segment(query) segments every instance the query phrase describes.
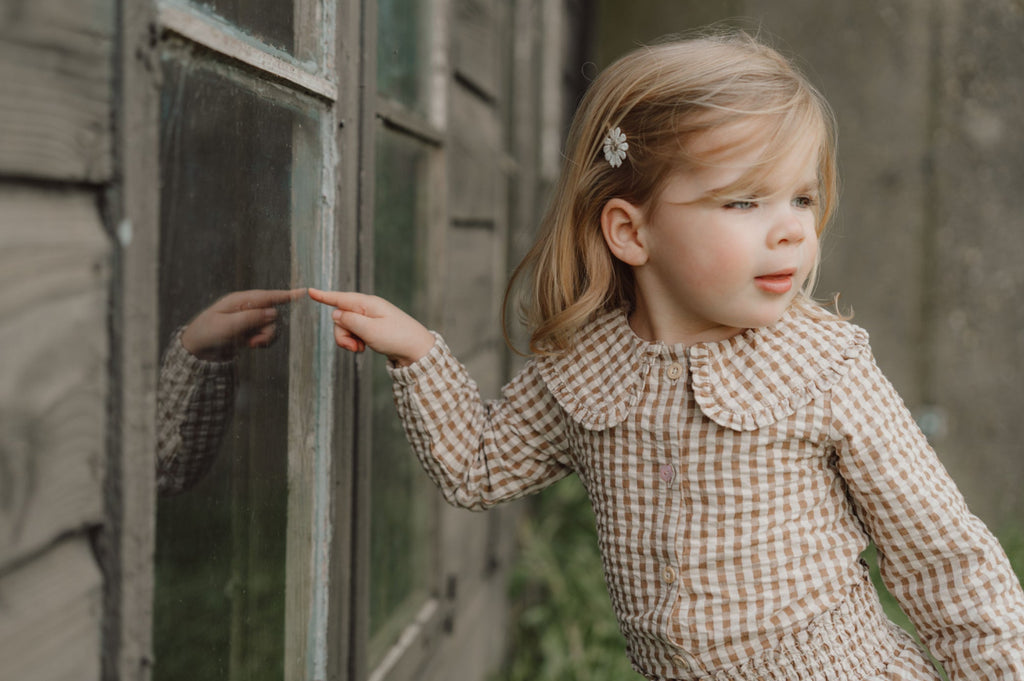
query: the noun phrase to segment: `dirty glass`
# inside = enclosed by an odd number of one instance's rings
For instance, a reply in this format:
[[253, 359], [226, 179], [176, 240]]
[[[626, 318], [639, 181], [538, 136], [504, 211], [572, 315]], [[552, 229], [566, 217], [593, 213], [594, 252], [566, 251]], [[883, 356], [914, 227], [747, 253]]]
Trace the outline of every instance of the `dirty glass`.
[[430, 61], [428, 35], [426, 31], [426, 13], [429, 3], [422, 0], [380, 0], [377, 4], [377, 86], [380, 94], [398, 101], [413, 111], [426, 113], [426, 80]]
[[[425, 602], [432, 578], [432, 511], [437, 495], [410, 449], [393, 405], [391, 383], [380, 355], [374, 357], [373, 374], [370, 535], [371, 539], [370, 604], [371, 658], [376, 661]], [[421, 145], [396, 133], [383, 130], [378, 134], [374, 234], [374, 291], [415, 316], [423, 317], [426, 276], [423, 236], [427, 218], [426, 166], [427, 150]]]
[[291, 54], [295, 54], [295, 16], [297, 3], [314, 0], [194, 0], [197, 4], [265, 43], [271, 45]]
[[[213, 465], [186, 489], [158, 500], [154, 605], [155, 680], [160, 681], [275, 681], [285, 678], [287, 525], [289, 502], [289, 383], [302, 350], [289, 337], [290, 320], [306, 312], [302, 298], [291, 302], [275, 300], [266, 305], [276, 314], [270, 334], [252, 348], [238, 335], [222, 343], [217, 359], [232, 357], [236, 376], [233, 393], [203, 402], [202, 419], [226, 414], [228, 422], [209, 450]], [[199, 312], [213, 309], [224, 296], [264, 290], [289, 291], [302, 276], [296, 264], [305, 258], [293, 251], [316, 222], [319, 202], [319, 123], [316, 113], [262, 85], [257, 95], [253, 85], [182, 56], [164, 59], [161, 107], [161, 203], [159, 293], [161, 351], [176, 343], [175, 330], [197, 322]], [[200, 455], [204, 450], [189, 440], [175, 452], [179, 458]], [[161, 402], [158, 429], [170, 417]], [[241, 308], [261, 307], [248, 300]]]

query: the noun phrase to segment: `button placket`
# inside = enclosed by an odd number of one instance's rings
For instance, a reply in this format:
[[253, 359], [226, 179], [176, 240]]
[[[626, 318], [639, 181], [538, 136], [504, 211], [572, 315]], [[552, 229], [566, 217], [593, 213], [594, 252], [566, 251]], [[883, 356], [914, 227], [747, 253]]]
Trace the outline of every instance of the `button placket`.
[[652, 373], [651, 359], [646, 355], [639, 355], [639, 384], [637, 387], [636, 396], [638, 403], [640, 398], [641, 393], [649, 388], [648, 382]]

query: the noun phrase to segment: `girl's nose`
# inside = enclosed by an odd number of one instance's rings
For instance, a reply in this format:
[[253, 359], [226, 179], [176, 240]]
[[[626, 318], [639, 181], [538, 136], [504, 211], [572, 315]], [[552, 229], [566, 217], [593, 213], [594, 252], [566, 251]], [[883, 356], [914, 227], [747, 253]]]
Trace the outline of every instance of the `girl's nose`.
[[779, 245], [801, 243], [806, 237], [806, 219], [794, 209], [790, 207], [779, 209], [777, 215], [773, 216], [773, 221], [769, 236], [770, 245], [774, 246]]

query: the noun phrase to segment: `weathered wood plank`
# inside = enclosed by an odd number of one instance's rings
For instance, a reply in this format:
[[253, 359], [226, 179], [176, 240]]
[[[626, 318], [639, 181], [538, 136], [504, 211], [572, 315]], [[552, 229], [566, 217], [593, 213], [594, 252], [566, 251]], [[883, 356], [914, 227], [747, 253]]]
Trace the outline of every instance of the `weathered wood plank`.
[[118, 268], [110, 305], [113, 356], [110, 365], [117, 382], [111, 384], [110, 451], [104, 478], [108, 501], [104, 538], [107, 550], [100, 556], [107, 581], [105, 589], [103, 660], [106, 677], [123, 681], [146, 681], [152, 677], [152, 650], [153, 558], [155, 546], [155, 500], [154, 467], [157, 363], [159, 204], [159, 84], [152, 69], [157, 62], [158, 47], [152, 43], [151, 28], [156, 24], [157, 3], [121, 2], [119, 20], [119, 123], [115, 147], [119, 192], [108, 205], [107, 225], [118, 225]]
[[105, 442], [107, 347], [107, 302], [109, 282], [109, 245], [100, 224], [95, 196], [87, 192], [67, 192], [0, 186], [0, 348], [0, 510], [0, 567], [30, 551], [37, 550], [68, 530], [101, 522], [103, 516], [102, 485]]
[[102, 575], [96, 564], [87, 537], [78, 536], [62, 541], [34, 560], [0, 577], [0, 678], [24, 681], [91, 681], [100, 678]]
[[115, 0], [80, 0], [70, 5], [62, 0], [13, 0], [0, 7], [0, 111], [0, 173], [18, 176], [94, 182], [110, 179], [112, 164], [111, 106], [113, 101], [113, 58], [115, 23]]
[[446, 339], [453, 351], [466, 365], [485, 396], [496, 397], [503, 382], [502, 369], [503, 344], [499, 321], [499, 304], [502, 291], [496, 280], [504, 275], [498, 266], [496, 237], [492, 229], [485, 227], [456, 227], [449, 230], [448, 247], [448, 275], [445, 287], [445, 314], [442, 326]]
[[156, 22], [157, 3], [123, 2], [119, 4], [119, 51], [116, 68], [119, 75], [119, 122], [115, 146], [119, 191], [107, 204], [107, 225], [117, 225], [118, 266], [109, 305], [111, 321], [112, 374], [117, 380], [110, 385], [109, 452], [104, 478], [107, 501], [101, 564], [106, 577], [104, 611], [103, 664], [106, 679], [125, 681], [146, 681], [152, 678], [152, 623], [155, 510], [154, 467], [157, 363], [159, 204], [159, 84], [152, 70], [159, 46], [153, 45], [151, 31]]
[[416, 677], [425, 681], [439, 681], [451, 679], [489, 679], [500, 666], [503, 652], [507, 644], [509, 612], [506, 580], [502, 577], [493, 577], [465, 590], [459, 597], [459, 607], [451, 619], [452, 629], [449, 635], [438, 641], [434, 653]]
[[498, 9], [494, 0], [457, 0], [454, 8], [453, 59], [455, 71], [489, 100], [499, 99], [502, 76], [500, 72], [500, 49], [507, 43], [499, 37]]
[[500, 124], [496, 112], [487, 104], [463, 88], [455, 85], [452, 89], [451, 154], [449, 169], [449, 209], [454, 220], [493, 221], [503, 206], [499, 204], [498, 182], [505, 180], [501, 162], [504, 157]]

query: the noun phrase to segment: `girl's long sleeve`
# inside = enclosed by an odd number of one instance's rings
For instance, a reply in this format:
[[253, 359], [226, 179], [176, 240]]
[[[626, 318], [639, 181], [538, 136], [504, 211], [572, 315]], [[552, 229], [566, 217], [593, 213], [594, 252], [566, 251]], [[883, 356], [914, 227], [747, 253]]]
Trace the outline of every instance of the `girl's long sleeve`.
[[203, 477], [212, 465], [232, 415], [236, 377], [236, 367], [234, 361], [212, 362], [199, 359], [189, 353], [181, 343], [181, 328], [174, 335], [163, 358], [158, 383], [157, 406], [157, 458], [156, 477], [158, 493], [162, 495], [178, 494], [190, 488]]
[[839, 470], [848, 485], [849, 495], [862, 522], [878, 548], [881, 573], [888, 588], [896, 596], [932, 652], [942, 662], [951, 679], [964, 681], [1024, 679], [1024, 594], [999, 543], [979, 519], [970, 513], [962, 496], [889, 382], [867, 352], [850, 371], [845, 388], [833, 391], [833, 415]]
[[409, 441], [429, 476], [440, 489], [445, 499], [453, 505], [478, 510], [540, 490], [571, 472], [567, 451], [564, 414], [544, 385], [532, 362], [503, 390], [503, 400], [483, 402], [476, 385], [439, 336], [428, 356], [405, 368], [388, 367], [394, 382], [395, 403]]

